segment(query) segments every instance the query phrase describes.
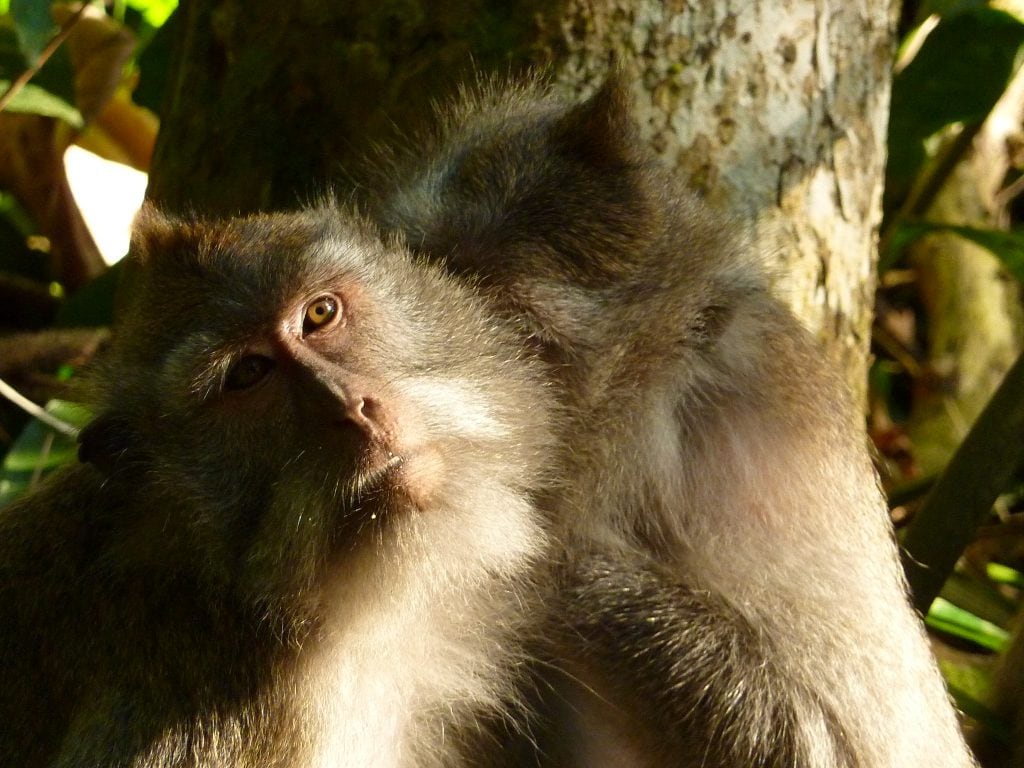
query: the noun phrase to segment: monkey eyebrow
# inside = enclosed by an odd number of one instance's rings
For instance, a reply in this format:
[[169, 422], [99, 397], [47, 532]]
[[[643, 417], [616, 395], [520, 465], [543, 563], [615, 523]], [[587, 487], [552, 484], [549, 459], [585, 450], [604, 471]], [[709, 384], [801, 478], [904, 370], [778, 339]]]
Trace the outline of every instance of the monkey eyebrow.
[[205, 333], [186, 333], [169, 349], [156, 373], [172, 390], [205, 400], [212, 393], [211, 386], [215, 387], [221, 376], [223, 357], [216, 340], [210, 335]]
[[224, 378], [232, 363], [245, 353], [241, 345], [223, 345], [211, 349], [198, 340], [193, 344], [185, 343], [182, 348], [183, 356], [187, 356], [191, 363], [188, 368], [185, 377], [188, 392], [204, 403], [222, 390]]

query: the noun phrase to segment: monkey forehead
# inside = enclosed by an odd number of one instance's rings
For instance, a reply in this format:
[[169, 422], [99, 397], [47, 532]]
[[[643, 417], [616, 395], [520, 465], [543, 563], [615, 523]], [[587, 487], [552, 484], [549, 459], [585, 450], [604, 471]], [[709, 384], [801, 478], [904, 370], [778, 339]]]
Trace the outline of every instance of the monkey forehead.
[[306, 298], [311, 291], [336, 289], [340, 282], [360, 284], [384, 301], [396, 292], [395, 280], [409, 256], [396, 246], [385, 246], [367, 224], [336, 210], [311, 210], [288, 214], [261, 215], [221, 221], [170, 221], [145, 216], [136, 228], [122, 292], [122, 325], [150, 324], [154, 319], [181, 328], [210, 328], [233, 319], [242, 324], [273, 320], [290, 301]]
[[389, 258], [379, 238], [374, 238], [363, 223], [338, 211], [302, 211], [292, 214], [267, 214], [217, 221], [186, 221], [159, 233], [150, 232], [151, 226], [145, 221], [133, 236], [132, 265], [148, 283], [155, 284], [163, 292], [179, 287], [187, 292], [189, 284], [197, 281], [209, 286], [221, 285], [227, 290], [267, 294], [287, 290], [290, 284], [306, 284], [321, 273], [335, 274], [346, 271], [364, 271], [375, 263]]

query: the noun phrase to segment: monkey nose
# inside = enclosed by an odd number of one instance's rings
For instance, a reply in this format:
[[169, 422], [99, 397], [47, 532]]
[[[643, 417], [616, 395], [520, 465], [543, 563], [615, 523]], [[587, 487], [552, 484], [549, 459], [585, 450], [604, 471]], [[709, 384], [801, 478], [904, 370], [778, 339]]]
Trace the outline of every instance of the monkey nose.
[[347, 399], [345, 410], [345, 418], [358, 427], [369, 436], [374, 437], [380, 436], [382, 429], [378, 404], [374, 399], [356, 395]]

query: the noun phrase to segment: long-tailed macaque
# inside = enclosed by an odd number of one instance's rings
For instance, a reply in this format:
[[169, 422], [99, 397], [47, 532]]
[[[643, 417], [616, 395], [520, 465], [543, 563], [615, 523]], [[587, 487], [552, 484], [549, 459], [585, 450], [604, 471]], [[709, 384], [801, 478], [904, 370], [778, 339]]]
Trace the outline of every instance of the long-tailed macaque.
[[121, 316], [108, 358], [94, 380], [96, 418], [80, 437], [83, 462], [0, 514], [0, 765], [12, 768], [338, 768], [483, 765], [476, 724], [512, 716], [524, 637], [530, 637], [550, 539], [530, 501], [533, 490], [548, 485], [549, 451], [557, 420], [540, 365], [473, 291], [377, 236], [370, 224], [326, 206], [297, 213], [256, 216], [226, 221], [174, 220], [147, 209], [135, 229]]
[[404, 237], [409, 247], [479, 285], [497, 314], [518, 324], [524, 341], [545, 359], [567, 414], [557, 472], [565, 483], [553, 497], [553, 534], [561, 549], [560, 599], [549, 605], [556, 634], [548, 653], [575, 680], [561, 694], [568, 703], [540, 758], [556, 765], [600, 766], [888, 768], [967, 766], [972, 764], [919, 622], [910, 607], [885, 506], [851, 400], [805, 331], [771, 291], [758, 252], [733, 223], [713, 215], [647, 152], [632, 125], [624, 89], [612, 80], [588, 101], [570, 106], [537, 88], [487, 89], [448, 111], [435, 135], [385, 165], [365, 204], [383, 227]]

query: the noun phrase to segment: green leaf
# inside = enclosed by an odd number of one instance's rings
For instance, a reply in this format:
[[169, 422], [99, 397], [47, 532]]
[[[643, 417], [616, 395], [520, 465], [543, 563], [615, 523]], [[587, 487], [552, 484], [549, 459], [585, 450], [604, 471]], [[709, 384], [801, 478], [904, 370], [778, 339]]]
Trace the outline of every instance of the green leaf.
[[161, 27], [177, 6], [179, 0], [126, 0], [126, 5], [140, 13], [145, 21], [152, 27]]
[[99, 275], [77, 291], [62, 304], [53, 324], [62, 327], [91, 327], [108, 326], [112, 322], [116, 291], [120, 282], [123, 266], [121, 261]]
[[992, 623], [979, 618], [940, 597], [934, 600], [925, 620], [928, 626], [959, 638], [968, 640], [986, 649], [998, 652], [1006, 648], [1010, 636], [1008, 631]]
[[925, 0], [916, 14], [916, 18], [923, 19], [933, 15], [944, 17], [949, 17], [987, 6], [986, 0]]
[[966, 122], [984, 118], [1001, 95], [1018, 65], [1018, 51], [1024, 40], [1024, 24], [1008, 13], [987, 8], [980, 8], [943, 20], [927, 38], [913, 60], [894, 80], [892, 109], [894, 118], [905, 122], [921, 140], [953, 122]]
[[28, 65], [21, 50], [17, 35], [9, 16], [7, 17], [0, 16], [0, 78], [13, 79], [26, 69]]
[[899, 226], [889, 243], [889, 252], [883, 260], [891, 264], [891, 258], [900, 253], [910, 244], [924, 235], [939, 232], [948, 232], [969, 240], [991, 252], [1019, 282], [1024, 283], [1024, 232], [996, 230], [929, 222], [914, 222]]
[[137, 104], [148, 108], [159, 115], [164, 100], [164, 96], [172, 69], [172, 59], [180, 16], [176, 14], [160, 27], [143, 47], [138, 59], [139, 79], [138, 84], [133, 94], [133, 101]]
[[955, 570], [946, 581], [940, 593], [943, 599], [983, 620], [1006, 630], [1010, 627], [1017, 612], [1017, 604], [1000, 592], [993, 584]]
[[906, 188], [925, 158], [924, 141], [943, 127], [958, 122], [971, 123], [984, 119], [1002, 94], [1019, 63], [1019, 50], [1024, 41], [1024, 24], [1010, 14], [988, 8], [975, 8], [943, 19], [927, 38], [914, 58], [894, 79], [890, 114], [888, 175], [890, 187]]
[[[28, 424], [11, 447], [0, 468], [0, 508], [29, 490], [34, 483], [51, 471], [75, 460], [77, 456], [77, 446], [73, 439], [57, 433], [34, 418]], [[82, 406], [67, 402], [55, 400], [46, 405], [47, 412], [77, 427], [85, 426], [91, 416]]]
[[50, 14], [50, 3], [42, 0], [10, 0], [9, 5], [10, 13], [14, 21], [22, 51], [30, 62], [35, 62], [41, 52], [45, 47], [56, 30], [56, 25]]
[[5, 273], [45, 284], [50, 280], [50, 260], [43, 254], [30, 248], [26, 239], [35, 232], [34, 224], [15, 198], [9, 193], [0, 191], [0, 277]]
[[989, 579], [997, 583], [1012, 586], [1020, 589], [1024, 589], [1024, 574], [1017, 570], [1001, 564], [989, 562], [986, 567], [986, 573]]
[[[6, 111], [42, 115], [62, 119], [73, 127], [80, 128], [84, 125], [81, 113], [72, 105], [42, 88], [29, 83], [20, 90], [6, 107]], [[5, 92], [11, 83], [6, 80], [0, 80], [0, 93]]]
[[22, 237], [27, 237], [35, 233], [36, 229], [30, 217], [13, 194], [0, 190], [0, 216], [19, 232]]
[[1024, 442], [1019, 438], [1024, 432], [1024, 354], [1014, 362], [972, 426], [910, 523], [901, 533], [901, 554], [915, 606], [924, 611], [930, 606], [973, 536], [980, 522], [987, 516], [1001, 493], [1010, 486], [1019, 467], [1024, 465]]

